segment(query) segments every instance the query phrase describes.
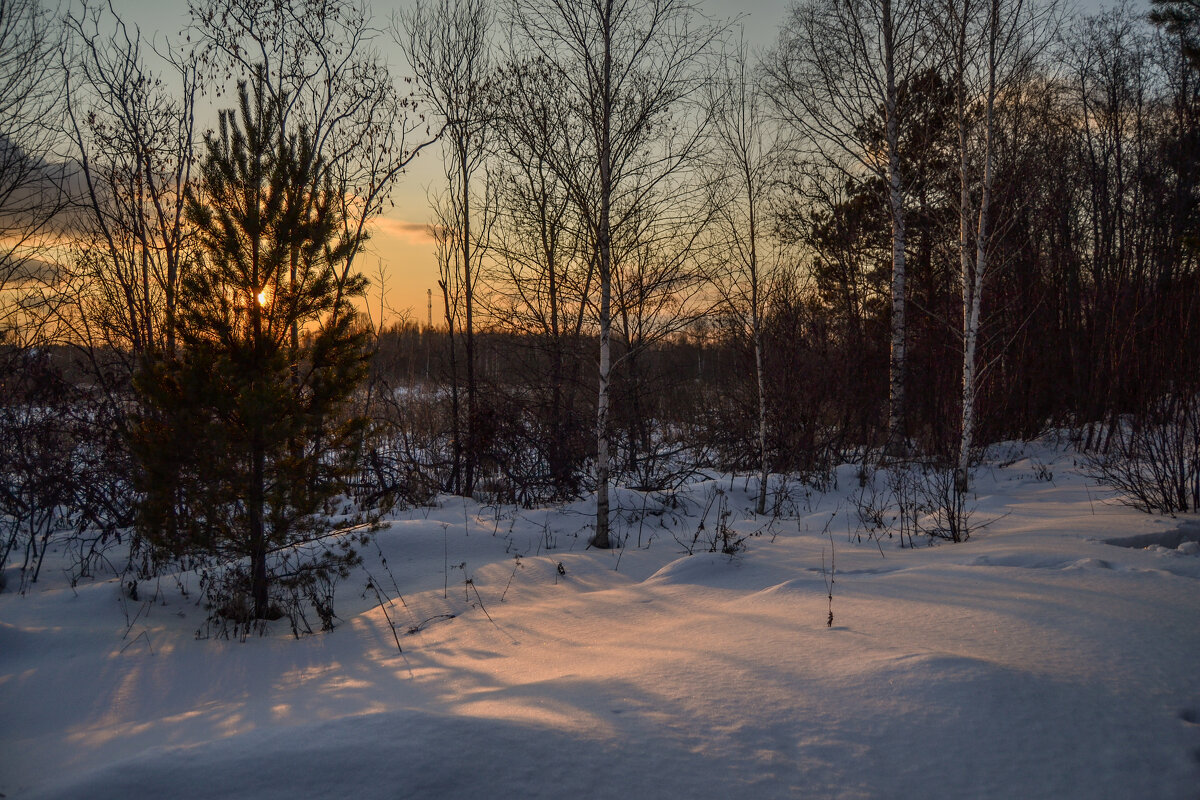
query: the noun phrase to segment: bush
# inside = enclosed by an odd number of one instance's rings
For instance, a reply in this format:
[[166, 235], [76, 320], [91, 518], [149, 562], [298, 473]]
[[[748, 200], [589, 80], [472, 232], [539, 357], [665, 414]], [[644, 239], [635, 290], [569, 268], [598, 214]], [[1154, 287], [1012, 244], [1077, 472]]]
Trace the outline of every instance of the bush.
[[1200, 395], [1179, 393], [1167, 395], [1151, 402], [1139, 413], [1113, 426], [1107, 449], [1086, 459], [1085, 468], [1094, 479], [1121, 492], [1125, 503], [1142, 511], [1170, 514], [1200, 510]]
[[855, 499], [860, 532], [866, 533], [868, 538], [899, 537], [901, 546], [913, 546], [915, 536], [926, 536], [932, 539], [944, 539], [957, 543], [966, 541], [977, 526], [972, 524], [973, 507], [968, 505], [966, 495], [958, 486], [953, 468], [943, 464], [914, 462], [892, 466], [885, 474], [885, 484], [881, 489], [876, 486], [877, 475], [864, 468], [860, 473], [860, 489]]

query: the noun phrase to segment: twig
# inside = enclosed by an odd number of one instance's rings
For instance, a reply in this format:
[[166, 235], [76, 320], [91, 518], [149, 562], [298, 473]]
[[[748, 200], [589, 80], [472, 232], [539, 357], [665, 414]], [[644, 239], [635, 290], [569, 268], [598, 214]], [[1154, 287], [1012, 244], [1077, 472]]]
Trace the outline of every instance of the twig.
[[517, 569], [523, 567], [520, 554], [514, 554], [514, 558], [515, 564], [512, 572], [504, 590], [501, 595], [500, 602], [504, 602], [506, 594], [515, 576]]
[[641, 514], [639, 519], [638, 538], [638, 548], [642, 548], [642, 533], [646, 511], [646, 506], [648, 498], [648, 493], [643, 493], [643, 500]]
[[266, 551], [267, 554], [274, 554], [280, 552], [292, 550], [299, 546], [314, 543], [329, 538], [346, 534], [357, 530], [374, 528], [376, 524], [375, 522], [367, 522], [327, 531], [318, 535], [304, 539], [291, 542], [289, 544], [271, 548]]
[[150, 650], [150, 653], [153, 657], [154, 653], [150, 639], [146, 630], [143, 630], [139, 635], [125, 644], [119, 652], [122, 654], [133, 644], [139, 639], [144, 637], [146, 639], [147, 645]]
[[448, 559], [448, 526], [444, 523], [442, 524], [444, 536], [444, 598], [448, 598], [448, 572], [449, 568]]
[[398, 598], [410, 616], [415, 620], [415, 616], [407, 605], [406, 601], [402, 593], [399, 589], [395, 578], [389, 567], [386, 557], [382, 552], [380, 545], [376, 539], [376, 548], [381, 560], [381, 564], [385, 570], [392, 584]]
[[475, 592], [479, 607], [491, 623], [499, 630], [503, 631], [494, 620], [487, 611], [480, 594], [471, 577], [465, 580], [465, 585]]
[[446, 614], [440, 614], [429, 618], [418, 624], [407, 629], [406, 633], [410, 635], [415, 634], [421, 631], [430, 623], [440, 619], [451, 620], [456, 618], [456, 614], [448, 613]]
[[380, 607], [391, 630], [399, 652], [403, 654], [403, 650], [400, 643], [395, 625], [388, 611], [382, 595], [369, 571], [368, 578], [367, 588], [373, 590], [377, 598]]
[[832, 535], [829, 531], [827, 526], [826, 531], [830, 544], [830, 569], [826, 574], [824, 556], [824, 547], [822, 554], [822, 572], [826, 584], [828, 600], [828, 606], [827, 627], [831, 628], [833, 623], [834, 617], [832, 608], [833, 594], [833, 587], [835, 582], [836, 568], [836, 552]]

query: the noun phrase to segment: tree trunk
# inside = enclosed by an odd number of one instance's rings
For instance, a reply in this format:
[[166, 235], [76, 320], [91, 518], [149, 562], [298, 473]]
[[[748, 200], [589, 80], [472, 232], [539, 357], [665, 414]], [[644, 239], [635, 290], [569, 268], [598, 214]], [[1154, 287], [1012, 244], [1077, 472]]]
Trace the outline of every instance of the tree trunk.
[[888, 163], [887, 173], [892, 229], [892, 251], [893, 263], [891, 293], [891, 333], [889, 367], [889, 399], [886, 453], [894, 457], [904, 456], [907, 448], [905, 385], [907, 374], [906, 343], [906, 314], [905, 214], [900, 172], [899, 137], [897, 114], [897, 94], [894, 58], [894, 30], [890, 0], [883, 0], [882, 6], [886, 88], [886, 132]]
[[[260, 409], [251, 409], [251, 473], [247, 496], [247, 508], [250, 539], [249, 546], [251, 574], [251, 590], [253, 605], [253, 618], [258, 619], [267, 619], [269, 611], [269, 599], [266, 560], [267, 541], [264, 516], [265, 496], [266, 447]], [[252, 296], [249, 300], [252, 329], [253, 364], [252, 383], [252, 396], [259, 396], [258, 385], [263, 373], [261, 361], [263, 342], [261, 307], [256, 296]], [[258, 274], [258, 244], [256, 240], [252, 245], [254, 252], [252, 260], [255, 266], [254, 292], [261, 292], [262, 278]]]
[[958, 134], [960, 194], [959, 203], [959, 252], [962, 305], [963, 357], [961, 395], [960, 433], [955, 483], [958, 491], [965, 492], [969, 484], [968, 463], [971, 441], [974, 400], [974, 362], [975, 332], [971, 323], [975, 295], [969, 248], [971, 239], [969, 157], [968, 144], [969, 126], [966, 107], [966, 84], [967, 32], [969, 9], [963, 6], [954, 44], [956, 109]]
[[756, 318], [755, 322], [754, 343], [759, 413], [758, 430], [760, 465], [760, 483], [756, 506], [756, 514], [765, 514], [769, 475], [769, 464], [767, 446], [767, 413], [763, 367], [762, 339]]
[[599, 150], [600, 208], [598, 231], [599, 269], [601, 296], [599, 325], [600, 349], [596, 432], [597, 438], [596, 479], [596, 529], [591, 545], [605, 550], [611, 547], [609, 532], [609, 481], [610, 477], [609, 430], [610, 381], [611, 373], [611, 246], [610, 213], [612, 187], [611, 118], [612, 108], [611, 85], [611, 5], [607, 5], [602, 20], [603, 48], [601, 113]]
[[743, 160], [747, 191], [749, 232], [749, 261], [751, 285], [751, 323], [755, 362], [755, 371], [758, 406], [758, 435], [760, 482], [756, 505], [756, 514], [765, 514], [769, 475], [769, 466], [767, 448], [767, 417], [761, 323], [761, 291], [757, 255], [756, 194], [748, 157]]
[[[984, 122], [985, 129], [984, 162], [979, 213], [975, 233], [976, 254], [973, 275], [969, 269], [969, 261], [966, 251], [966, 236], [962, 237], [963, 254], [964, 334], [961, 435], [956, 474], [957, 491], [966, 492], [969, 488], [969, 470], [975, 420], [975, 407], [979, 386], [979, 373], [976, 354], [980, 320], [983, 283], [988, 267], [988, 252], [990, 233], [990, 210], [994, 169], [994, 106], [996, 94], [997, 56], [997, 45], [999, 18], [999, 1], [993, 0], [989, 22], [989, 47], [988, 82]], [[962, 149], [962, 175], [964, 198], [966, 191], [966, 165], [965, 130], [960, 133]], [[966, 225], [964, 206], [960, 227]]]
[[458, 156], [460, 161], [462, 201], [461, 220], [462, 238], [465, 329], [465, 349], [467, 393], [466, 442], [464, 465], [463, 494], [468, 497], [474, 492], [475, 469], [479, 459], [477, 435], [478, 416], [473, 319], [473, 280], [471, 262], [470, 220], [470, 194], [468, 164], [469, 150], [468, 134], [463, 130]]
[[438, 281], [442, 291], [448, 329], [447, 333], [450, 367], [452, 461], [449, 488], [452, 493], [460, 492], [462, 474], [461, 470], [463, 453], [460, 418], [461, 414], [457, 367], [457, 354], [451, 301], [448, 284], [449, 274], [447, 270], [447, 279]]

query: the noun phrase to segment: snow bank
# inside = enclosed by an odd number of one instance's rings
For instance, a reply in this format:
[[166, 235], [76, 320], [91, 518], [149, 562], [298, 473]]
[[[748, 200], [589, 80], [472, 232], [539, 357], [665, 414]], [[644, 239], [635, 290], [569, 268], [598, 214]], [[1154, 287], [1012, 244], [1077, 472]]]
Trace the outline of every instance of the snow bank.
[[[68, 798], [501, 797], [1194, 798], [1200, 782], [1200, 556], [1189, 547], [1196, 524], [1146, 516], [1112, 503], [1073, 470], [1069, 456], [1044, 448], [978, 473], [975, 521], [991, 521], [965, 544], [904, 549], [860, 537], [853, 520], [850, 485], [810, 499], [799, 517], [768, 524], [749, 513], [755, 488], [727, 478], [691, 486], [677, 509], [650, 501], [645, 520], [624, 510], [618, 529], [645, 546], [604, 553], [586, 550], [586, 504], [541, 511], [484, 508], [455, 499], [395, 521], [366, 552], [364, 570], [339, 588], [339, 629], [294, 641], [283, 627], [245, 643], [194, 639], [205, 614], [173, 579], [140, 588], [140, 604], [123, 597], [112, 580], [72, 589], [49, 581], [28, 596], [0, 595], [0, 791], [9, 797]], [[749, 536], [743, 554], [686, 553], [707, 495], [717, 487], [727, 494], [731, 525]], [[366, 585], [368, 577], [388, 595], [384, 608]], [[827, 627], [829, 577], [833, 576], [833, 626]]]

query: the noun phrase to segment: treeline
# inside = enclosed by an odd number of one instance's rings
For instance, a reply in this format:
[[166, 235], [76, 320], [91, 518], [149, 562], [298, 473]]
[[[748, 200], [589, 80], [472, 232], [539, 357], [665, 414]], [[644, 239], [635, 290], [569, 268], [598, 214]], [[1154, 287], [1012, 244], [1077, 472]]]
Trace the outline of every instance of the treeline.
[[[515, 442], [543, 439], [561, 451], [539, 457], [558, 489], [538, 496], [571, 496], [583, 483], [603, 494], [611, 469], [633, 484], [654, 485], [676, 468], [700, 465], [767, 473], [821, 468], [868, 452], [931, 458], [954, 468], [962, 491], [980, 444], [1060, 427], [1078, 430], [1085, 448], [1106, 448], [1125, 415], [1139, 416], [1166, 394], [1191, 393], [1196, 364], [1197, 85], [1194, 8], [1157, 2], [1156, 21], [1128, 6], [1090, 16], [1071, 16], [1052, 4], [1013, 2], [861, 2], [794, 6], [775, 46], [756, 64], [732, 35], [675, 4], [646, 4], [615, 15], [548, 2], [494, 12], [484, 3], [422, 6], [405, 21], [415, 66], [441, 64], [421, 88], [460, 137], [446, 156], [446, 190], [437, 209], [445, 329], [449, 328], [451, 464], [442, 486], [473, 493], [482, 474], [511, 472]], [[730, 367], [681, 392], [680, 337], [708, 340]], [[652, 22], [691, 20], [688, 38], [641, 38]], [[628, 45], [597, 63], [585, 40], [592, 35]], [[484, 380], [477, 371], [486, 359], [512, 362], [512, 371]], [[505, 478], [513, 496], [529, 495], [531, 476]], [[503, 28], [507, 47], [468, 33]], [[610, 94], [592, 79], [616, 68]], [[421, 34], [432, 30], [458, 33], [436, 41]], [[507, 396], [518, 385], [535, 404]], [[642, 80], [622, 98], [619, 83]], [[526, 337], [519, 347], [498, 334]], [[629, 151], [605, 151], [616, 140]]]
[[[609, 325], [612, 397], [608, 430], [620, 481], [649, 487], [693, 466], [761, 473], [822, 470], [838, 460], [877, 452], [934, 459], [958, 470], [965, 489], [970, 460], [985, 443], [1063, 428], [1078, 431], [1083, 448], [1106, 450], [1122, 419], [1141, 417], [1165, 396], [1194, 394], [1200, 344], [1197, 329], [1198, 74], [1194, 53], [1195, 15], [1178, 4], [1156, 3], [1157, 25], [1142, 10], [1126, 6], [1090, 16], [1069, 16], [1052, 4], [912, 2], [796, 5], [774, 49], [752, 65], [744, 48], [723, 39], [706, 87], [693, 89], [704, 127], [683, 145], [646, 138], [658, 165], [672, 157], [662, 206], [649, 188], [621, 224], [638, 235], [614, 260]], [[444, 320], [461, 350], [435, 377], [491, 398], [488, 408], [458, 408], [462, 459], [505, 474], [517, 442], [571, 443], [571, 468], [540, 466], [559, 477], [547, 497], [572, 495], [593, 478], [596, 378], [594, 362], [604, 323], [596, 294], [594, 197], [574, 192], [559, 160], [568, 150], [560, 81], [540, 85], [522, 76], [480, 111], [474, 196], [442, 210]], [[503, 483], [519, 498], [545, 480], [509, 473]], [[448, 156], [448, 185], [463, 193], [461, 162]], [[489, 55], [510, 72], [523, 49]], [[723, 369], [702, 370], [701, 347], [698, 342]], [[677, 110], [663, 114], [682, 130], [686, 115]], [[538, 67], [562, 54], [535, 51]], [[493, 18], [477, 3], [478, 27]]]
[[[57, 18], [33, 0], [0, 0], [0, 305], [4, 536], [0, 562], [29, 584], [55, 532], [72, 529], [83, 574], [116, 536], [133, 536], [133, 568], [148, 575], [164, 563], [223, 563], [216, 616], [244, 623], [284, 613], [301, 629], [306, 607], [331, 626], [333, 585], [355, 555], [319, 544], [398, 502], [424, 502], [442, 491], [528, 504], [595, 495], [594, 546], [609, 547], [610, 485], [667, 490], [700, 468], [745, 473], [757, 480], [759, 513], [766, 511], [772, 473], [823, 479], [838, 462], [918, 461], [944, 474], [960, 507], [982, 445], [1069, 428], [1107, 476], [1161, 457], [1160, 434], [1177, 443], [1194, 440], [1199, 356], [1200, 11], [1188, 0], [1081, 15], [1025, 0], [803, 0], [792, 7], [772, 48], [754, 56], [732, 23], [710, 20], [682, 0], [417, 2], [381, 32], [367, 8], [346, 0], [264, 4], [211, 0], [189, 4], [189, 24], [173, 48], [156, 47], [107, 7], [78, 4]], [[443, 160], [445, 179], [430, 198], [441, 295], [435, 331], [371, 318], [357, 261], [404, 168], [420, 153]], [[409, 75], [397, 81], [377, 49], [388, 40], [404, 53]], [[1200, 446], [1178, 451], [1183, 485], [1200, 476]], [[1195, 508], [1200, 490], [1176, 492], [1168, 510]], [[202, 133], [209, 104], [217, 127]]]

